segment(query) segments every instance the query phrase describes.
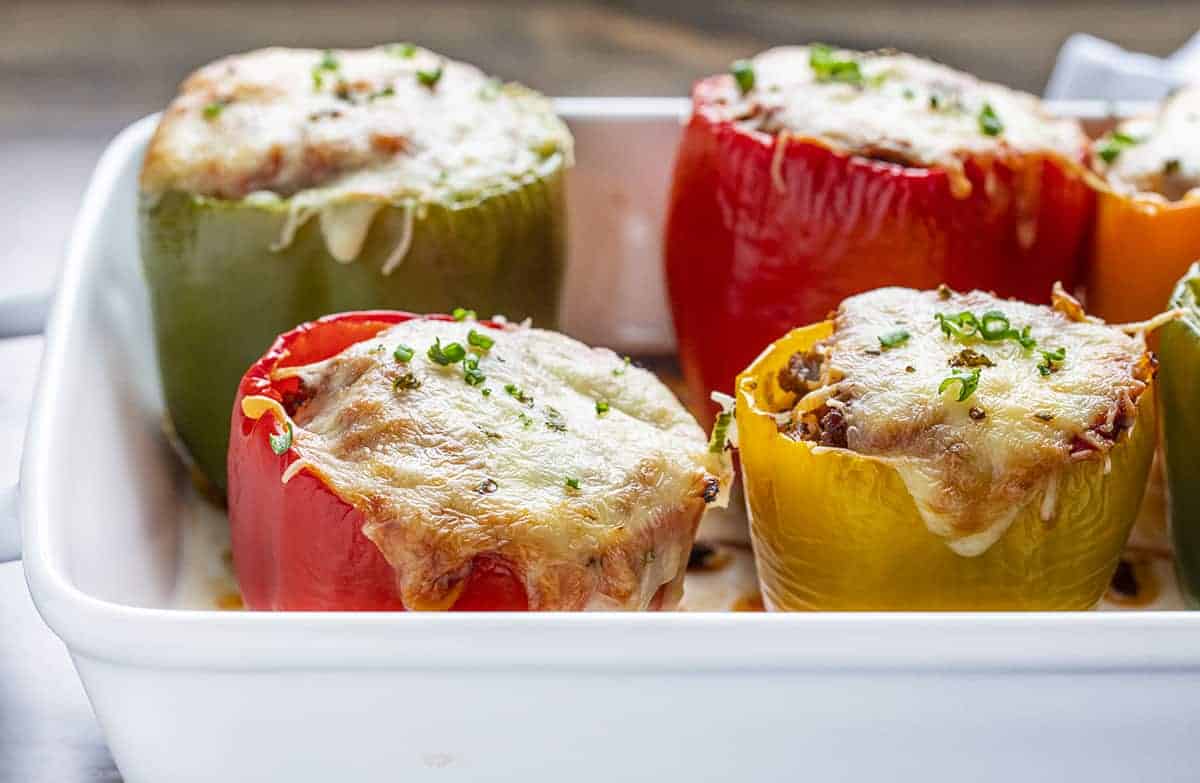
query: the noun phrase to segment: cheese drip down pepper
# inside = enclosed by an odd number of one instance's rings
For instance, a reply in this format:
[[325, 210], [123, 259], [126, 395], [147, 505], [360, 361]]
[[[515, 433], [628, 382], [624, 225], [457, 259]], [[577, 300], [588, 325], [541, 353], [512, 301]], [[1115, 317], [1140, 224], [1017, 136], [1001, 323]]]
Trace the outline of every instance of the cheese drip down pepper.
[[263, 610], [492, 610], [671, 609], [678, 603], [692, 539], [706, 505], [724, 504], [732, 477], [728, 455], [710, 452], [701, 427], [650, 372], [626, 365], [614, 354], [544, 330], [448, 317], [375, 311], [326, 316], [286, 333], [245, 374], [234, 406], [229, 457], [229, 510], [235, 567], [247, 607]]
[[1200, 264], [1194, 264], [1179, 282], [1171, 299], [1171, 307], [1182, 308], [1183, 316], [1163, 327], [1159, 333], [1159, 344], [1162, 361], [1160, 377], [1162, 405], [1163, 440], [1169, 498], [1170, 527], [1179, 578], [1184, 591], [1194, 605], [1200, 605], [1200, 395]]
[[339, 51], [268, 49], [223, 59], [192, 74], [165, 113], [148, 151], [141, 178], [140, 233], [143, 267], [150, 294], [162, 382], [171, 423], [190, 457], [219, 490], [224, 488], [230, 405], [242, 372], [284, 329], [327, 313], [379, 307], [445, 312], [468, 301], [482, 312], [555, 326], [565, 259], [565, 171], [572, 162], [572, 139], [545, 98], [516, 84], [501, 85], [469, 65], [446, 60], [423, 48], [409, 46]]
[[730, 392], [736, 374], [753, 358], [755, 351], [797, 324], [822, 320], [844, 297], [889, 284], [928, 289], [943, 282], [1044, 303], [1053, 281], [1075, 286], [1095, 197], [1082, 178], [1088, 141], [1076, 122], [1047, 117], [1034, 98], [904, 54], [839, 52], [813, 46], [772, 50], [740, 64], [739, 74], [706, 77], [693, 88], [692, 111], [677, 153], [666, 229], [665, 267], [681, 362], [694, 406], [699, 410], [711, 391]]
[[[1137, 513], [1155, 447], [1154, 364], [1138, 338], [1127, 338], [1108, 327], [974, 292], [945, 299], [890, 288], [847, 300], [837, 318], [796, 329], [768, 347], [738, 378], [736, 400], [738, 445], [760, 581], [768, 608], [779, 610], [1059, 610], [1092, 608], [1104, 593]], [[998, 340], [944, 333], [931, 310], [949, 312], [1005, 310], [1015, 333]], [[898, 327], [912, 335], [897, 347], [881, 348], [876, 338]], [[943, 379], [970, 372], [978, 382], [963, 395], [958, 384], [942, 388]], [[1062, 346], [1062, 362], [1043, 375], [1041, 348], [1057, 355]], [[1035, 347], [1021, 345], [1019, 324], [1028, 315]]]

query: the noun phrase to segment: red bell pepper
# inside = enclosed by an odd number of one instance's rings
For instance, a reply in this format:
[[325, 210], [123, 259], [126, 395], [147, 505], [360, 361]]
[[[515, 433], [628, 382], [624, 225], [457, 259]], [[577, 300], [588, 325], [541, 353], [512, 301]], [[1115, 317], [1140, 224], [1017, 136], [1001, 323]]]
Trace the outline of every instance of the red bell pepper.
[[1095, 198], [1076, 163], [1041, 154], [964, 163], [972, 187], [969, 197], [955, 196], [945, 170], [909, 167], [838, 152], [813, 139], [780, 139], [727, 120], [716, 100], [729, 90], [729, 75], [699, 81], [693, 90], [693, 113], [683, 135], [676, 162], [665, 237], [665, 267], [680, 356], [694, 412], [704, 421], [710, 420], [709, 391], [731, 392], [736, 375], [766, 346], [797, 325], [821, 321], [847, 296], [890, 284], [928, 290], [943, 282], [958, 290], [980, 289], [1042, 303], [1056, 280], [1072, 290], [1079, 275]]
[[[273, 451], [269, 437], [282, 432], [282, 425], [273, 414], [251, 419], [242, 409], [242, 399], [253, 396], [269, 397], [287, 410], [296, 403], [297, 379], [271, 380], [273, 369], [306, 364], [325, 359], [396, 324], [420, 316], [394, 311], [368, 311], [333, 315], [302, 325], [278, 338], [268, 352], [249, 369], [241, 381], [233, 408], [228, 466], [230, 518], [235, 568], [245, 605], [257, 610], [403, 610], [394, 569], [362, 531], [365, 517], [311, 472], [302, 471], [283, 484], [281, 475], [298, 457], [291, 449], [279, 456]], [[487, 554], [477, 556], [453, 610], [527, 610], [525, 588], [503, 557]]]

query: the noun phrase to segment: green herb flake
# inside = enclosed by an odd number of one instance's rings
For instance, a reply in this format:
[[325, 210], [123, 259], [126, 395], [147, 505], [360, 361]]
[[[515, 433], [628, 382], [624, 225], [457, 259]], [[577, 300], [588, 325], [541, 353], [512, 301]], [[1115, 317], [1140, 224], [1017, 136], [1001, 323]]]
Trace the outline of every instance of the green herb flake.
[[293, 430], [291, 422], [284, 422], [284, 431], [280, 433], [273, 433], [269, 435], [269, 444], [274, 454], [281, 456], [285, 454], [290, 448], [293, 442]]
[[467, 309], [460, 307], [455, 307], [451, 314], [454, 320], [460, 322], [466, 320], [476, 320], [476, 314], [474, 310]]
[[409, 346], [402, 344], [398, 344], [393, 352], [393, 356], [397, 362], [406, 363], [410, 361], [415, 354], [414, 349]]
[[1122, 152], [1129, 147], [1139, 144], [1141, 140], [1119, 131], [1114, 131], [1104, 138], [1097, 147], [1097, 154], [1107, 164], [1113, 163]]
[[709, 453], [720, 454], [725, 450], [727, 442], [727, 432], [733, 417], [733, 413], [726, 411], [721, 411], [716, 417], [709, 443]]
[[754, 88], [756, 81], [755, 72], [753, 68], [753, 64], [750, 60], [740, 59], [733, 62], [730, 67], [730, 72], [734, 78], [740, 91], [743, 95], [749, 92]]
[[473, 329], [468, 332], [468, 343], [472, 346], [484, 351], [486, 351], [493, 347], [495, 340], [492, 338]]
[[478, 369], [478, 359], [473, 357], [468, 357], [463, 360], [464, 372], [464, 379], [467, 384], [471, 386], [476, 386], [480, 385], [486, 380], [486, 376]]
[[611, 371], [614, 376], [620, 376], [625, 374], [626, 370], [630, 365], [632, 360], [628, 355], [623, 358], [623, 365], [619, 366]]
[[980, 112], [978, 118], [979, 127], [981, 132], [985, 135], [993, 137], [1000, 135], [1004, 129], [1003, 124], [990, 103], [985, 103]]
[[504, 388], [507, 393], [521, 403], [527, 405], [532, 406], [533, 402], [532, 396], [526, 394], [520, 387], [515, 384], [509, 383]]
[[411, 371], [395, 378], [393, 382], [393, 390], [398, 391], [415, 390], [421, 386], [421, 382]]
[[523, 412], [519, 412], [518, 417], [523, 427], [527, 428], [531, 426], [534, 420], [526, 414], [527, 413]]
[[316, 68], [320, 70], [334, 71], [339, 70], [340, 66], [339, 62], [333, 54], [332, 50], [327, 49], [323, 53], [322, 58], [317, 65]]
[[878, 339], [882, 348], [886, 350], [899, 347], [907, 343], [911, 336], [909, 332], [903, 329], [899, 329], [879, 336]]
[[1040, 351], [1043, 361], [1037, 365], [1037, 369], [1042, 376], [1048, 376], [1059, 369], [1066, 356], [1065, 348], [1061, 347], [1048, 351], [1044, 350]]
[[452, 342], [444, 346], [441, 345], [440, 338], [437, 338], [434, 345], [430, 346], [427, 353], [428, 358], [432, 361], [442, 366], [447, 366], [462, 361], [466, 355], [466, 350], [462, 345], [456, 342]]
[[859, 63], [852, 59], [838, 59], [831, 47], [821, 44], [814, 44], [810, 49], [809, 64], [819, 82], [837, 82], [861, 86], [864, 80]]
[[486, 387], [482, 389], [482, 395], [486, 397], [491, 395], [492, 391], [491, 387]]
[[581, 487], [581, 483], [579, 478], [575, 477], [566, 477], [564, 482], [566, 487], [578, 491]]
[[382, 98], [394, 97], [395, 93], [395, 88], [390, 85], [372, 93], [368, 96], [368, 100], [371, 101]]
[[595, 409], [598, 416], [601, 416], [609, 412], [610, 408], [610, 404], [605, 400], [598, 400], [595, 404]]
[[417, 46], [411, 43], [405, 42], [403, 43], [397, 43], [388, 45], [386, 49], [388, 54], [405, 59], [411, 59], [417, 54]]
[[949, 377], [945, 378], [937, 388], [940, 395], [957, 382], [960, 386], [957, 401], [962, 402], [969, 398], [977, 389], [980, 378], [980, 369], [976, 367], [968, 370], [959, 368], [954, 369]]
[[217, 100], [206, 105], [203, 110], [203, 118], [208, 121], [213, 121], [219, 117], [228, 102], [223, 100]]
[[440, 63], [436, 68], [430, 69], [419, 69], [416, 73], [418, 82], [423, 86], [432, 89], [436, 86], [442, 77], [443, 73], [443, 67]]

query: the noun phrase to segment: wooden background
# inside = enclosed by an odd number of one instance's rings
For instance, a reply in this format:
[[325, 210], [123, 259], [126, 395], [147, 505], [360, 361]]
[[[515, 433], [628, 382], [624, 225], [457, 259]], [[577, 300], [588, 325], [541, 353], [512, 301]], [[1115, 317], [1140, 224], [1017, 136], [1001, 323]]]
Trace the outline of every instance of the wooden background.
[[[1189, 0], [1150, 2], [1038, 2], [1031, 0], [969, 3], [856, 0], [705, 2], [646, 0], [553, 3], [374, 0], [234, 3], [170, 2], [0, 2], [0, 293], [50, 287], [86, 179], [106, 141], [130, 120], [160, 109], [189, 70], [223, 54], [271, 44], [341, 47], [409, 39], [555, 95], [681, 95], [697, 75], [724, 69], [731, 60], [774, 44], [819, 40], [862, 48], [892, 46], [931, 56], [988, 78], [1040, 93], [1061, 42], [1073, 31], [1090, 32], [1134, 49], [1162, 55], [1175, 49], [1200, 27], [1200, 2]], [[38, 619], [26, 593], [19, 564], [0, 565], [0, 780], [24, 783], [120, 780], [63, 648]], [[0, 486], [15, 481], [20, 434], [40, 351], [40, 338], [0, 341]]]

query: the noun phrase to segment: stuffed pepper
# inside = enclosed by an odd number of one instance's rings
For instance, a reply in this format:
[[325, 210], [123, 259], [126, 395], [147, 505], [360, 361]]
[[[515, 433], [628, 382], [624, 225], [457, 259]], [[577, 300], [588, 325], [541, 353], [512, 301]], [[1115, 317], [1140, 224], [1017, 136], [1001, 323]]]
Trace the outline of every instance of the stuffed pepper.
[[964, 289], [977, 288], [1032, 301], [1044, 301], [1053, 281], [1074, 287], [1095, 199], [1083, 177], [1088, 141], [1076, 121], [1047, 117], [1037, 99], [909, 55], [887, 52], [859, 53], [816, 46], [775, 49], [734, 65], [731, 74], [705, 78], [694, 87], [692, 112], [678, 153], [666, 233], [665, 265], [681, 360], [693, 400], [707, 400], [710, 390], [728, 392], [737, 373], [752, 359], [757, 348], [781, 336], [795, 324], [822, 320], [847, 296], [889, 284], [928, 289], [942, 282]]
[[1162, 310], [1176, 282], [1200, 255], [1200, 88], [1189, 88], [1172, 95], [1155, 114], [1128, 120], [1096, 142], [1093, 163], [1106, 182], [1099, 192], [1094, 243], [1088, 278], [1088, 308], [1106, 319], [1127, 321], [1148, 318]]
[[518, 85], [498, 83], [475, 68], [408, 44], [353, 51], [263, 50], [219, 60], [190, 76], [163, 117], [148, 149], [141, 177], [140, 229], [144, 271], [150, 291], [163, 386], [171, 421], [181, 442], [204, 474], [223, 488], [230, 406], [241, 374], [282, 330], [329, 312], [376, 307], [445, 312], [468, 301], [485, 311], [554, 326], [564, 262], [564, 171], [572, 156], [572, 138], [544, 98]]
[[329, 316], [286, 333], [243, 377], [234, 407], [229, 458], [229, 507], [235, 567], [246, 604], [253, 609], [369, 610], [503, 609], [507, 610], [670, 609], [678, 603], [695, 530], [708, 503], [725, 504], [732, 475], [727, 455], [711, 445], [691, 415], [653, 375], [606, 350], [593, 349], [555, 332], [498, 323], [384, 311]]
[[1052, 308], [942, 287], [934, 292], [889, 287], [846, 299], [832, 319], [794, 330], [767, 348], [737, 380], [737, 435], [755, 551], [766, 605], [777, 610], [1064, 610], [1092, 608], [1103, 595], [1139, 508], [1155, 447], [1154, 360], [1138, 325], [1131, 334], [1087, 316], [1078, 302], [1057, 287]]
[[1161, 383], [1162, 397], [1163, 440], [1169, 496], [1170, 527], [1178, 574], [1184, 593], [1195, 603], [1200, 603], [1200, 407], [1197, 403], [1200, 392], [1200, 264], [1195, 264], [1178, 284], [1170, 304], [1181, 311], [1181, 317], [1163, 327], [1159, 334], [1159, 345], [1163, 362]]

